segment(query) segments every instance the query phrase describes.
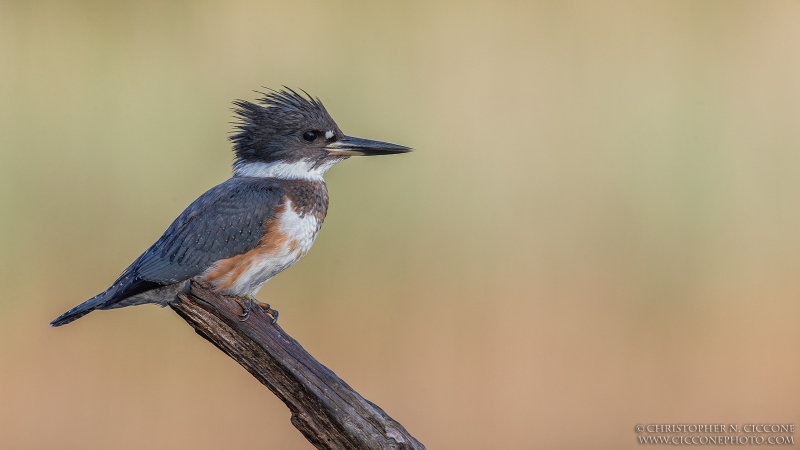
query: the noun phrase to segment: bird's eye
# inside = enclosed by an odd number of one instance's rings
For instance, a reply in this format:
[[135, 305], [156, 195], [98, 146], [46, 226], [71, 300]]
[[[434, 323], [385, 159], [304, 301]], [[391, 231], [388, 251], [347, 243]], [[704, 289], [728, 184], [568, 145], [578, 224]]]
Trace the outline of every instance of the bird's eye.
[[317, 133], [313, 131], [305, 131], [302, 136], [305, 141], [312, 142], [317, 138]]

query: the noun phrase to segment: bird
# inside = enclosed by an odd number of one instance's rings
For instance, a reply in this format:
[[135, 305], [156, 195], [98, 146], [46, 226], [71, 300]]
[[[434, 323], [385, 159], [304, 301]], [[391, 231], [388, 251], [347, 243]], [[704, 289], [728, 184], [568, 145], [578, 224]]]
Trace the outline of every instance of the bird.
[[242, 320], [246, 320], [254, 303], [263, 306], [277, 321], [277, 312], [256, 301], [254, 296], [266, 282], [301, 259], [311, 248], [327, 215], [328, 191], [323, 176], [330, 168], [352, 156], [374, 156], [412, 152], [412, 148], [390, 143], [348, 136], [344, 134], [318, 98], [284, 86], [281, 90], [266, 89], [255, 102], [234, 100], [235, 129], [230, 138], [234, 156], [232, 177], [199, 196], [177, 217], [158, 240], [137, 258], [108, 289], [64, 313], [49, 324], [56, 327], [70, 323], [95, 310], [105, 310], [144, 304], [168, 305], [195, 280], [217, 293], [234, 297], [243, 307]]

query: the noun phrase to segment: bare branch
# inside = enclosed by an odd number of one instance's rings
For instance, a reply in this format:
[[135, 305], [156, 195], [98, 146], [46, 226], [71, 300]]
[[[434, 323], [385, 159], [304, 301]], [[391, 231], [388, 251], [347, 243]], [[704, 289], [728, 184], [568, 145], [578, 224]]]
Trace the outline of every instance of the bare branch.
[[423, 445], [408, 433], [403, 426], [387, 415], [381, 408], [365, 399], [327, 368], [317, 361], [280, 327], [260, 307], [255, 307], [247, 321], [240, 321], [241, 306], [235, 299], [217, 294], [192, 281], [189, 294], [181, 294], [171, 307], [201, 335], [240, 364], [284, 402], [290, 410], [292, 423], [317, 449], [425, 449]]

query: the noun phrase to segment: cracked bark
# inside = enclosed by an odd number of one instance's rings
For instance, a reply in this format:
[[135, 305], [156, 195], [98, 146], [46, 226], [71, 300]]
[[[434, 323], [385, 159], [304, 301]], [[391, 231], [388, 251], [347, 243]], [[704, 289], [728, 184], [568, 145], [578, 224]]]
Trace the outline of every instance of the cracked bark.
[[287, 405], [291, 412], [291, 422], [317, 449], [426, 449], [423, 445], [407, 432], [402, 425], [387, 415], [381, 408], [365, 399], [331, 371], [316, 360], [279, 326], [272, 323], [272, 319], [262, 308], [254, 307], [250, 316], [245, 322], [238, 319], [242, 309], [235, 299], [217, 294], [192, 281], [189, 293], [179, 295], [178, 299], [169, 306], [193, 327], [196, 332], [239, 363]]

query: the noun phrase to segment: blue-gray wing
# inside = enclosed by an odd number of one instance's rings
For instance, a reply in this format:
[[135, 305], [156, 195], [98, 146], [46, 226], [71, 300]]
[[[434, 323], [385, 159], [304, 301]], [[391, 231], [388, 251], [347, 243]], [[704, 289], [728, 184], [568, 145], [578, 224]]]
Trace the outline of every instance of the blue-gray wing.
[[200, 274], [218, 261], [244, 253], [254, 248], [264, 235], [266, 223], [272, 218], [276, 207], [281, 203], [284, 193], [279, 183], [273, 180], [258, 178], [235, 177], [209, 190], [189, 206], [171, 225], [156, 243], [136, 260], [126, 272], [138, 279], [163, 284], [170, 284], [186, 280]]

